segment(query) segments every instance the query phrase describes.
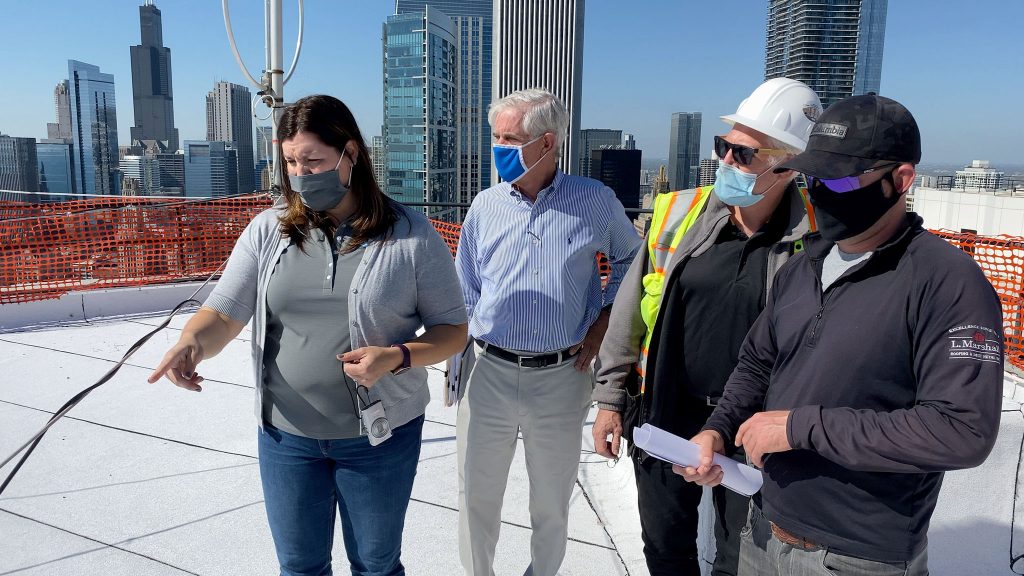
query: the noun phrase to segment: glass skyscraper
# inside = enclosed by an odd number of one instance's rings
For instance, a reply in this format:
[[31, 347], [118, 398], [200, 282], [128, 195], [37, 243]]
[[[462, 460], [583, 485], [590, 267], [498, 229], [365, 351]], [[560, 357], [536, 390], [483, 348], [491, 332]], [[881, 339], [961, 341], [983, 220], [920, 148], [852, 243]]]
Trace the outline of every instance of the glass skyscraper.
[[[73, 160], [73, 149], [71, 143], [45, 142], [36, 143], [39, 177], [39, 191], [54, 194], [65, 194], [70, 195], [75, 193], [72, 164]], [[71, 197], [49, 195], [41, 195], [41, 200], [45, 202], [70, 201]]]
[[[458, 161], [457, 193], [459, 203], [471, 203], [477, 193], [491, 185], [491, 130], [487, 118], [487, 110], [492, 99], [492, 28], [493, 0], [397, 0], [395, 14], [423, 13], [428, 5], [450, 17], [454, 25], [455, 36], [458, 43], [457, 78], [458, 109], [457, 118], [457, 139]], [[466, 209], [459, 209], [459, 221], [465, 216]]]
[[185, 196], [184, 154], [176, 152], [172, 153], [167, 153], [157, 153], [156, 156], [160, 173], [159, 175], [160, 183], [160, 194], [170, 196]]
[[[390, 15], [383, 27], [384, 77], [384, 135], [387, 172], [386, 184], [381, 185], [389, 196], [402, 202], [454, 203], [458, 201], [456, 172], [458, 164], [456, 121], [458, 105], [456, 86], [457, 47], [453, 21], [428, 5], [423, 13]], [[425, 211], [430, 217], [453, 222], [458, 220], [459, 213], [454, 207], [430, 207]]]
[[114, 80], [113, 75], [102, 73], [97, 66], [73, 60], [68, 60], [69, 101], [71, 110], [72, 139], [74, 144], [75, 158], [73, 164], [75, 187], [78, 194], [120, 195], [120, 188], [118, 169], [119, 158]]
[[22, 202], [37, 202], [37, 197], [33, 194], [9, 194], [2, 191], [12, 191], [35, 192], [39, 191], [37, 151], [36, 139], [23, 137], [13, 137], [0, 134], [0, 192], [2, 200], [12, 200]]
[[258, 189], [263, 190], [269, 190], [273, 178], [269, 171], [271, 162], [273, 161], [273, 131], [272, 126], [256, 126], [256, 138], [254, 143], [256, 164], [254, 174], [254, 182], [258, 185]]
[[803, 82], [816, 91], [824, 107], [849, 96], [879, 91], [887, 9], [887, 0], [769, 0], [767, 21], [765, 79], [787, 77]]
[[184, 145], [184, 177], [185, 196], [190, 197], [220, 197], [238, 193], [237, 160], [236, 151], [230, 143], [217, 141], [212, 142], [185, 140]]
[[131, 195], [150, 196], [160, 195], [161, 186], [160, 171], [156, 154], [149, 152], [139, 155], [126, 155], [121, 158], [119, 164], [122, 176], [122, 192], [126, 195], [130, 194], [127, 189], [131, 188]]
[[592, 151], [604, 148], [621, 148], [623, 134], [621, 130], [605, 129], [585, 129], [580, 131], [580, 140], [577, 170], [576, 175], [599, 179], [598, 173], [591, 170]]
[[672, 116], [669, 147], [669, 167], [668, 176], [670, 190], [684, 190], [696, 187], [699, 176], [699, 158], [702, 115], [697, 113], [674, 113]]

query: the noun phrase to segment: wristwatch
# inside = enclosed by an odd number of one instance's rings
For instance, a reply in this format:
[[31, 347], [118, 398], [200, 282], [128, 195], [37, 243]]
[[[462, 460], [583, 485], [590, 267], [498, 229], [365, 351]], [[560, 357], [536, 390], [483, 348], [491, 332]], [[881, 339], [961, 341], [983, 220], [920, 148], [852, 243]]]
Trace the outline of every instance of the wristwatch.
[[390, 347], [395, 347], [400, 349], [402, 353], [402, 364], [397, 368], [390, 372], [394, 375], [398, 375], [408, 371], [411, 367], [411, 354], [407, 346], [403, 344], [394, 344]]

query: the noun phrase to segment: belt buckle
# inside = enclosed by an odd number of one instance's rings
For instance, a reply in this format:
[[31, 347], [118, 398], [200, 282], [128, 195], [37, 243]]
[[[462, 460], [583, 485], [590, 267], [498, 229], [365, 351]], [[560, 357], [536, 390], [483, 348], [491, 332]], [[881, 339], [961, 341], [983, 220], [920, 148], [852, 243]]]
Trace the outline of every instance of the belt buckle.
[[532, 363], [539, 357], [537, 356], [517, 356], [517, 363], [520, 368], [532, 368], [543, 367]]
[[527, 356], [519, 356], [518, 363], [520, 368], [529, 368], [531, 369], [544, 368], [550, 365], [546, 360], [543, 355]]

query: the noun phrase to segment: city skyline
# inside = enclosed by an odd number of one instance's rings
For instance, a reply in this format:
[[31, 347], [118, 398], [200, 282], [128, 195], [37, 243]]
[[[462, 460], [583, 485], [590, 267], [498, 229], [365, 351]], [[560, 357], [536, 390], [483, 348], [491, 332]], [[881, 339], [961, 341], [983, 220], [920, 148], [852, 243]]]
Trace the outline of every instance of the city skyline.
[[[730, 112], [763, 79], [767, 2], [753, 3], [747, 12], [723, 14], [707, 6], [679, 6], [669, 1], [651, 1], [636, 10], [622, 11], [598, 2], [588, 3], [585, 13], [583, 81], [580, 128], [612, 128], [633, 134], [646, 159], [667, 159], [670, 115], [683, 109], [705, 114], [700, 157], [710, 155], [710, 137], [727, 129], [717, 118]], [[1024, 129], [1024, 116], [1015, 111], [1006, 97], [1024, 89], [1024, 78], [1010, 72], [1021, 67], [1024, 42], [1013, 25], [1024, 17], [1024, 4], [982, 0], [969, 11], [958, 10], [956, 4], [909, 1], [889, 4], [880, 93], [901, 101], [917, 116], [924, 139], [924, 163], [968, 164], [975, 159], [987, 159], [997, 166], [1024, 164], [1024, 154], [1010, 144], [1011, 135]], [[23, 2], [4, 9], [12, 25], [5, 33], [6, 45], [32, 45], [33, 59], [11, 58], [16, 81], [0, 86], [0, 96], [15, 104], [0, 111], [0, 132], [13, 136], [46, 139], [46, 123], [53, 123], [53, 89], [66, 75], [67, 59], [94, 63], [123, 86], [117, 95], [121, 116], [120, 144], [129, 144], [132, 116], [129, 47], [138, 44], [139, 0], [111, 0], [98, 15], [71, 1], [43, 6]], [[295, 74], [285, 90], [288, 101], [319, 91], [337, 96], [350, 105], [368, 140], [378, 133], [383, 120], [380, 26], [394, 10], [394, 2], [308, 6], [303, 50]], [[194, 0], [156, 2], [162, 12], [164, 44], [174, 55], [174, 117], [181, 139], [201, 139], [205, 133], [204, 96], [218, 79], [247, 85], [230, 52], [219, 6]], [[232, 24], [244, 61], [255, 76], [263, 66], [263, 7], [233, 5]], [[296, 14], [285, 7], [285, 58], [289, 63], [294, 46]], [[82, 35], [82, 22], [100, 22], [102, 34]], [[674, 30], [682, 20], [707, 24], [687, 26], [685, 36]], [[987, 79], [982, 89], [963, 77], [969, 71], [972, 78]], [[339, 27], [346, 41], [337, 43]]]

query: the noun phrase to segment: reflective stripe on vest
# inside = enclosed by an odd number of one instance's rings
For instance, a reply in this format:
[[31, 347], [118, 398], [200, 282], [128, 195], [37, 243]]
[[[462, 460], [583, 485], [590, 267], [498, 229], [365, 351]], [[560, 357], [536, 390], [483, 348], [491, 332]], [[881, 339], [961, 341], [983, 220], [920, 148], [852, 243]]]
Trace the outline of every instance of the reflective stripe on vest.
[[[656, 196], [654, 204], [650, 231], [648, 235], [649, 271], [642, 279], [643, 291], [640, 303], [640, 314], [647, 328], [635, 368], [641, 377], [641, 395], [644, 391], [647, 361], [649, 348], [660, 309], [661, 297], [666, 284], [665, 270], [670, 258], [687, 232], [693, 225], [704, 209], [713, 190], [713, 185], [696, 188], [694, 197], [685, 212], [677, 204], [681, 191], [666, 193]], [[797, 187], [808, 217], [810, 230], [815, 232], [816, 226], [813, 209], [805, 188]], [[802, 238], [794, 242], [794, 254], [803, 250]]]

